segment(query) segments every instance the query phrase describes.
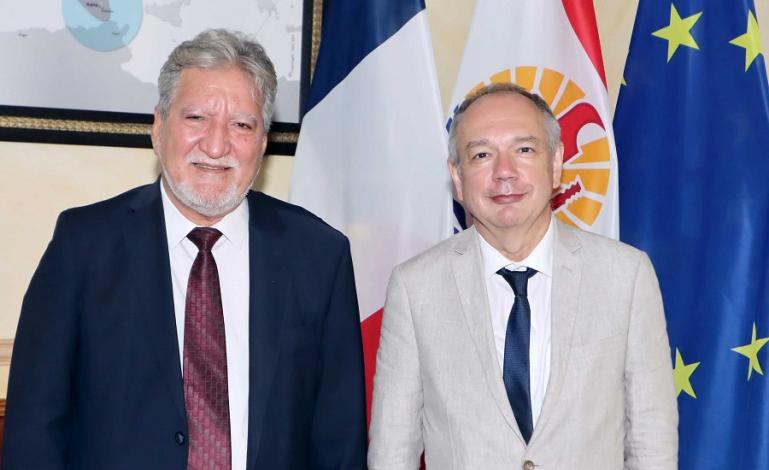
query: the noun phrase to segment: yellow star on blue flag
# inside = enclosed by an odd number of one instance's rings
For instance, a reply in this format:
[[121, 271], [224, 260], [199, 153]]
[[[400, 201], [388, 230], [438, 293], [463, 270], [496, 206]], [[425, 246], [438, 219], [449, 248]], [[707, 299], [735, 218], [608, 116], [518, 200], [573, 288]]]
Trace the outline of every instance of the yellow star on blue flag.
[[731, 40], [730, 44], [740, 47], [745, 48], [745, 71], [747, 71], [750, 66], [762, 51], [761, 39], [757, 21], [752, 11], [749, 11], [747, 22], [747, 31], [743, 34]]
[[690, 31], [703, 13], [701, 12], [696, 13], [685, 18], [681, 18], [674, 4], [671, 3], [670, 18], [670, 24], [652, 33], [653, 36], [668, 40], [667, 60], [669, 63], [679, 46], [686, 46], [698, 50], [699, 46]]
[[762, 375], [763, 373], [758, 357], [758, 353], [769, 341], [769, 337], [757, 338], [756, 327], [755, 321], [753, 322], [751, 342], [745, 345], [733, 348], [732, 351], [736, 352], [748, 358], [749, 360], [748, 375], [747, 379], [750, 380], [753, 370]]
[[691, 376], [700, 364], [700, 362], [685, 364], [682, 356], [678, 348], [676, 348], [676, 354], [674, 371], [674, 380], [677, 397], [682, 391], [693, 398], [697, 398], [690, 381]]

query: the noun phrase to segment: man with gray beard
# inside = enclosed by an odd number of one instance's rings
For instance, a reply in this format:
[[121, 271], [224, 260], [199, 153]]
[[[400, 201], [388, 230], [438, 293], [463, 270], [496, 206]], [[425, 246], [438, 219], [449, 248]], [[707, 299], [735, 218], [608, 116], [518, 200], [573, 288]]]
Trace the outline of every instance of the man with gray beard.
[[8, 393], [3, 465], [4, 469], [250, 469], [365, 468], [365, 401], [359, 319], [349, 244], [343, 235], [303, 209], [249, 190], [261, 168], [277, 87], [274, 67], [261, 46], [241, 33], [210, 29], [175, 48], [162, 68], [151, 140], [162, 170], [159, 181], [96, 204], [65, 211], [60, 216], [51, 241], [25, 295], [14, 347]]

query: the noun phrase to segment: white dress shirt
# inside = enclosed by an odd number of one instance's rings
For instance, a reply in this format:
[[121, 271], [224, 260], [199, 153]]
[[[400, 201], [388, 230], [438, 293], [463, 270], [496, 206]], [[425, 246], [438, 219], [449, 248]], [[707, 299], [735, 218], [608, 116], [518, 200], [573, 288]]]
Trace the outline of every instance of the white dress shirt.
[[[231, 434], [232, 470], [244, 470], [246, 465], [248, 434], [249, 352], [248, 332], [249, 328], [249, 216], [247, 200], [243, 200], [238, 207], [213, 226], [224, 234], [215, 244], [212, 250], [219, 274], [225, 330]], [[171, 202], [161, 182], [161, 189], [172, 279], [174, 305], [180, 360], [183, 365], [183, 352], [186, 294], [188, 280], [193, 262], [198, 253], [198, 249], [186, 236], [196, 225], [183, 216]]]
[[487, 242], [483, 237], [479, 236], [481, 253], [483, 260], [483, 270], [490, 311], [493, 334], [500, 370], [503, 370], [505, 338], [508, 320], [514, 300], [513, 290], [504, 278], [495, 272], [504, 267], [512, 271], [524, 271], [528, 268], [536, 269], [537, 273], [528, 280], [527, 295], [531, 310], [529, 358], [530, 362], [530, 388], [533, 426], [536, 427], [544, 399], [549, 379], [551, 354], [551, 292], [553, 268], [554, 233], [555, 225], [552, 218], [550, 224], [544, 236], [528, 257], [518, 263], [509, 260]]

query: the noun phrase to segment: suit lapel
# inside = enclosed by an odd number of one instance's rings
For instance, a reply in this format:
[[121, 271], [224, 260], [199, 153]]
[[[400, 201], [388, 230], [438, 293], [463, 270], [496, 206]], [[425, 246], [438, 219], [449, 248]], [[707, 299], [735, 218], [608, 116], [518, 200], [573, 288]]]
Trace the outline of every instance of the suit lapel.
[[251, 192], [248, 196], [249, 215], [250, 298], [249, 329], [250, 356], [249, 365], [249, 412], [247, 468], [253, 468], [257, 459], [262, 433], [270, 431], [263, 429], [264, 417], [269, 398], [269, 393], [276, 371], [284, 319], [291, 308], [292, 284], [290, 275], [285, 264], [284, 245], [282, 238], [284, 228], [275, 214], [271, 214], [270, 207], [262, 200], [260, 194]]
[[581, 246], [580, 242], [573, 232], [559, 223], [556, 223], [556, 235], [553, 276], [551, 291], [551, 356], [550, 377], [539, 421], [535, 429], [532, 438], [536, 437], [538, 429], [543, 428], [551, 417], [556, 414], [559, 397], [565, 386], [564, 375], [568, 367], [572, 341], [572, 335], [576, 318], [580, 292], [580, 284], [582, 272], [582, 262], [577, 253]]
[[184, 404], [181, 367], [173, 302], [173, 296], [166, 234], [159, 183], [139, 189], [130, 204], [129, 212], [123, 232], [123, 241], [130, 256], [127, 264], [128, 276], [132, 283], [130, 294], [136, 303], [135, 314], [141, 317], [142, 324], [146, 325], [147, 337], [156, 357], [156, 361], [177, 409], [182, 416], [186, 416]]
[[452, 261], [452, 268], [465, 319], [468, 326], [468, 330], [474, 342], [486, 379], [491, 394], [502, 415], [508, 424], [523, 441], [507, 397], [494, 343], [488, 300], [482, 269], [482, 259], [477, 239], [478, 235], [476, 229], [472, 227], [459, 236], [455, 249], [458, 256]]

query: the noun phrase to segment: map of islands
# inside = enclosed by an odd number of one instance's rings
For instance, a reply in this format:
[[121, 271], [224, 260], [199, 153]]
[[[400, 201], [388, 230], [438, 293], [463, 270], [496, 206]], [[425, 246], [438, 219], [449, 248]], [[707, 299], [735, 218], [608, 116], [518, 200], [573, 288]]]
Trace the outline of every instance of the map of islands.
[[178, 44], [205, 29], [219, 27], [244, 31], [259, 39], [274, 61], [279, 82], [275, 122], [298, 123], [301, 84], [303, 0], [230, 0], [224, 4], [200, 0], [59, 0], [59, 8], [42, 7], [36, 2], [19, 2], [15, 0], [0, 0], [0, 11], [13, 13], [0, 16], [0, 53], [8, 61], [0, 71], [0, 105], [138, 113], [151, 113], [157, 101], [157, 74], [168, 53]]
[[111, 51], [128, 46], [140, 30], [143, 13], [142, 0], [125, 0], [115, 3], [120, 6], [114, 10], [110, 6], [110, 2], [106, 0], [62, 0], [63, 17], [67, 27], [75, 39], [84, 46], [102, 52]]

